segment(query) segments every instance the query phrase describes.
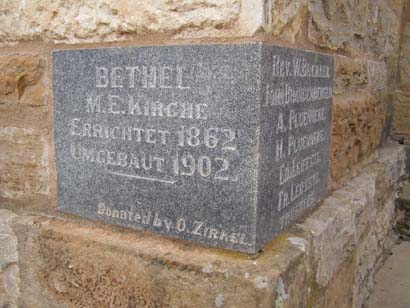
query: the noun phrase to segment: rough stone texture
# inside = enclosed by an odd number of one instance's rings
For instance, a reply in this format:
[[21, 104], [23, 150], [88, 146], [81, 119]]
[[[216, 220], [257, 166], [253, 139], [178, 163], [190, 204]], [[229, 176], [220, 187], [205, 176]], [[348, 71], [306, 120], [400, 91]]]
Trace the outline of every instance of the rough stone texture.
[[265, 3], [265, 31], [270, 34], [276, 36], [280, 34], [286, 34], [288, 38], [291, 42], [295, 42], [295, 37], [301, 30], [301, 26], [303, 23], [304, 13], [306, 9], [307, 5], [307, 0], [266, 0]]
[[355, 94], [341, 97], [335, 97], [333, 104], [333, 122], [331, 144], [331, 161], [330, 170], [333, 187], [337, 187], [358, 170], [361, 163], [365, 161], [374, 151], [380, 145], [385, 119], [385, 107], [383, 101], [378, 97], [370, 95], [365, 92]]
[[361, 308], [373, 285], [374, 274], [379, 264], [383, 261], [385, 252], [391, 247], [394, 236], [391, 231], [394, 217], [394, 193], [400, 180], [405, 176], [406, 154], [402, 146], [390, 145], [377, 152], [377, 159], [343, 187], [335, 192], [304, 221], [270, 243], [259, 255], [249, 258], [241, 254], [206, 248], [149, 234], [130, 232], [126, 230], [114, 230], [103, 225], [97, 226], [87, 222], [42, 215], [30, 216], [24, 214], [17, 217], [6, 211], [0, 211], [0, 221], [8, 221], [8, 234], [14, 233], [18, 239], [18, 250], [19, 274], [15, 275], [19, 292], [18, 303], [19, 307], [146, 307], [266, 307], [285, 308], [314, 307], [329, 308], [334, 307]]
[[410, 183], [407, 183], [401, 190], [399, 194], [397, 202], [399, 210], [399, 216], [396, 223], [396, 229], [400, 236], [402, 238], [406, 240], [410, 240]]
[[48, 146], [45, 137], [38, 132], [32, 129], [28, 129], [13, 127], [0, 127], [0, 196], [7, 198], [18, 198], [25, 194], [32, 194], [39, 193], [44, 194], [48, 193], [49, 184], [48, 169]]
[[36, 55], [16, 54], [0, 56], [0, 182], [0, 197], [10, 200], [21, 200], [21, 197], [36, 194], [46, 195], [49, 190], [48, 166], [49, 154], [48, 138], [51, 121], [48, 121], [48, 83], [46, 58]]
[[400, 24], [401, 14], [401, 1], [361, 0], [309, 0], [309, 11], [311, 15], [309, 22], [309, 39], [316, 45], [332, 50], [356, 52], [365, 51], [369, 51], [379, 56], [389, 56], [397, 50], [399, 43]]
[[410, 141], [410, 92], [396, 91], [395, 96], [393, 107], [394, 109], [392, 125], [392, 132], [397, 139]]
[[358, 59], [337, 55], [335, 57], [334, 95], [341, 96], [363, 90], [380, 95], [382, 93], [386, 91], [388, 85], [387, 66], [385, 62], [379, 62], [368, 60]]
[[378, 62], [369, 60], [367, 63], [367, 67], [369, 79], [369, 85], [370, 91], [374, 93], [379, 95], [385, 91], [386, 89], [387, 91], [388, 83], [388, 77], [387, 66], [386, 62]]
[[41, 106], [46, 104], [45, 95], [46, 91], [46, 87], [44, 79], [45, 67], [45, 60], [38, 56], [19, 55], [15, 56], [0, 56], [0, 104], [20, 104], [30, 106]]
[[80, 41], [111, 41], [125, 39], [127, 34], [135, 34], [140, 35], [152, 33], [167, 33], [180, 36], [211, 36], [232, 35], [237, 36], [252, 35], [262, 24], [262, 1], [246, 0], [208, 0], [148, 1], [140, 0], [136, 1], [126, 0], [116, 1], [104, 0], [96, 3], [80, 0], [73, 0], [68, 2], [60, 0], [30, 0], [26, 1], [13, 0], [0, 3], [0, 40], [6, 42], [12, 42], [20, 40], [31, 40], [38, 39], [72, 43]]
[[[352, 286], [354, 282], [354, 270], [355, 264], [352, 255], [340, 265], [340, 266], [325, 289], [321, 290], [314, 290], [318, 293], [313, 293], [311, 298], [313, 304], [311, 307], [321, 307], [332, 308], [330, 307], [351, 308], [352, 306], [353, 295], [352, 292]], [[304, 307], [302, 306], [288, 306], [291, 307]]]
[[399, 67], [400, 89], [401, 89], [405, 91], [410, 91], [410, 23], [406, 23], [403, 30], [403, 34], [400, 53]]
[[[150, 235], [138, 234], [122, 234], [94, 227], [82, 227], [74, 223], [63, 222], [56, 219], [37, 218], [31, 218], [32, 227], [29, 232], [32, 238], [28, 263], [23, 261], [25, 272], [30, 270], [36, 273], [22, 290], [20, 305], [29, 307], [29, 303], [39, 303], [37, 290], [45, 289], [49, 295], [41, 295], [54, 307], [59, 303], [65, 307], [252, 307], [269, 307], [273, 299], [273, 294], [281, 270], [286, 270], [290, 265], [290, 261], [301, 257], [302, 251], [284, 238], [278, 240], [276, 247], [254, 261], [245, 256], [181, 244]], [[23, 219], [18, 224], [26, 225], [28, 221]]]
[[17, 308], [17, 302], [19, 295], [19, 279], [18, 256], [18, 241], [14, 231], [10, 228], [11, 221], [17, 216], [8, 210], [0, 210], [0, 307]]
[[365, 61], [344, 56], [337, 55], [335, 58], [334, 86], [334, 95], [339, 96], [343, 95], [347, 93], [353, 93], [359, 90], [363, 90], [368, 86], [369, 82], [369, 74], [366, 63]]

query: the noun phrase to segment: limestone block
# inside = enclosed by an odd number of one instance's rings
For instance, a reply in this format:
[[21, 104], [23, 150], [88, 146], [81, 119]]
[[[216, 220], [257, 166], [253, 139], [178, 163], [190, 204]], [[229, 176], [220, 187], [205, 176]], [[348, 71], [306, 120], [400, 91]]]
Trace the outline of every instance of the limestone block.
[[343, 181], [344, 177], [352, 176], [360, 163], [371, 155], [380, 143], [383, 128], [385, 120], [385, 108], [383, 102], [377, 97], [358, 92], [353, 95], [334, 98], [333, 105], [333, 120], [330, 156], [331, 154], [331, 165], [330, 170], [332, 179], [335, 183]]
[[[368, 295], [373, 285], [373, 276], [385, 253], [392, 243], [391, 223], [394, 216], [394, 192], [398, 180], [389, 177], [399, 177], [404, 171], [404, 146], [390, 145], [379, 151], [377, 160], [362, 170], [359, 175], [334, 192], [304, 221], [276, 238], [266, 246], [264, 251], [252, 257], [243, 254], [208, 248], [143, 232], [136, 232], [92, 222], [64, 217], [22, 215], [13, 219], [13, 228], [19, 244], [18, 269], [21, 280], [18, 285], [19, 303], [22, 307], [149, 307], [274, 307], [278, 308], [311, 307], [360, 307]], [[388, 199], [378, 199], [376, 192], [380, 190], [390, 191]]]
[[[406, 148], [397, 144], [397, 143], [392, 142], [387, 144], [382, 148], [378, 152], [378, 156], [377, 160], [383, 165], [384, 172], [383, 177], [387, 184], [387, 188], [391, 191], [406, 175], [408, 162], [409, 158], [406, 152]], [[377, 187], [377, 190], [382, 189], [382, 187]]]
[[23, 55], [18, 55], [14, 56], [0, 56], [0, 104], [19, 104], [31, 106], [38, 106], [45, 105], [46, 87], [44, 78], [45, 72], [45, 60], [42, 58], [37, 56]]
[[353, 299], [354, 297], [353, 307], [358, 308], [362, 307], [374, 288], [374, 278], [379, 266], [383, 260], [385, 252], [389, 250], [393, 245], [396, 238], [392, 231], [395, 210], [394, 197], [393, 197], [385, 203], [382, 209], [378, 211], [372, 223], [369, 222], [369, 232], [358, 245], [356, 252], [356, 266], [355, 279], [353, 291]]
[[369, 81], [369, 73], [365, 62], [354, 58], [337, 55], [335, 57], [334, 89], [334, 95], [341, 95], [347, 92], [352, 92], [363, 89], [368, 85]]
[[376, 192], [376, 178], [368, 173], [367, 172], [363, 172], [351, 180], [343, 187], [334, 193], [339, 198], [344, 198], [345, 202], [345, 206], [350, 207], [353, 213], [355, 231], [355, 243], [359, 242], [368, 228], [369, 225], [373, 222], [376, 217], [376, 213], [377, 211], [375, 202]]
[[[378, 0], [368, 0], [368, 13], [367, 18], [368, 36], [366, 40], [366, 46], [365, 50], [371, 51], [375, 54], [381, 56], [389, 56], [397, 52], [400, 40], [401, 18], [401, 13], [402, 5], [400, 1]], [[354, 2], [364, 2], [359, 0]], [[353, 3], [353, 8], [357, 4]]]
[[339, 269], [340, 265], [348, 259], [352, 252], [354, 241], [354, 233], [355, 231], [353, 213], [350, 207], [345, 206], [345, 201], [333, 196], [326, 199], [317, 211], [314, 212], [300, 227], [305, 231], [311, 234], [313, 246], [313, 262], [317, 265], [316, 281], [321, 287], [326, 287], [332, 278]]
[[381, 62], [371, 61], [369, 60], [367, 63], [367, 67], [369, 79], [369, 83], [370, 89], [373, 92], [377, 93], [386, 90], [387, 86], [387, 66], [385, 62]]
[[16, 216], [12, 212], [5, 210], [0, 210], [0, 307], [4, 307], [17, 308], [17, 302], [19, 294], [19, 280], [18, 257], [18, 241], [16, 236], [10, 225], [11, 220]]
[[49, 183], [48, 174], [48, 148], [45, 136], [34, 130], [14, 127], [0, 127], [0, 196], [8, 198], [15, 198], [27, 193], [40, 193], [44, 194], [48, 192]]
[[400, 19], [398, 7], [399, 6], [389, 1], [351, 0], [309, 0], [309, 11], [311, 16], [309, 24], [309, 39], [316, 45], [333, 50], [342, 50], [358, 52], [363, 51], [370, 51], [375, 54], [384, 56], [389, 55], [396, 51], [398, 47], [399, 41]]
[[406, 214], [410, 216], [410, 183], [407, 183], [402, 189], [400, 192], [398, 199], [398, 204], [401, 210], [403, 210]]
[[368, 296], [373, 288], [374, 282], [375, 267], [380, 251], [374, 232], [370, 232], [367, 236], [358, 246], [356, 253], [355, 280], [353, 286], [353, 308], [360, 308], [365, 301]]
[[403, 35], [401, 45], [400, 57], [399, 62], [399, 67], [400, 87], [402, 89], [408, 91], [410, 90], [410, 23], [406, 23], [403, 30]]
[[334, 95], [346, 95], [346, 93], [364, 90], [368, 90], [376, 94], [379, 94], [387, 89], [387, 66], [385, 62], [368, 61], [337, 55], [335, 57], [334, 91]]
[[307, 0], [269, 0], [265, 2], [266, 12], [266, 22], [265, 29], [267, 33], [274, 35], [279, 35], [285, 30], [289, 31], [293, 33], [293, 37], [301, 30], [303, 14], [304, 10], [307, 5]]
[[397, 203], [399, 211], [399, 216], [395, 228], [398, 232], [401, 238], [408, 240], [410, 240], [410, 183], [407, 183], [401, 190], [398, 198]]
[[21, 291], [22, 304], [35, 303], [41, 307], [41, 303], [51, 303], [49, 307], [200, 307], [271, 307], [277, 292], [283, 295], [284, 306], [288, 302], [305, 302], [307, 289], [296, 288], [295, 285], [304, 286], [306, 268], [300, 261], [308, 248], [308, 243], [302, 240], [296, 242], [285, 235], [279, 237], [258, 257], [250, 258], [246, 255], [198, 246], [142, 232], [121, 231], [70, 222], [48, 217], [28, 217], [19, 218], [18, 230], [27, 229], [18, 235], [27, 242], [22, 244], [22, 260], [25, 284]]
[[161, 0], [151, 1], [137, 0], [123, 0], [117, 1], [109, 0], [97, 1], [73, 0], [68, 2], [61, 0], [29, 0], [25, 1], [11, 0], [0, 3], [0, 13], [2, 17], [0, 23], [0, 40], [7, 41], [29, 40], [40, 39], [73, 43], [81, 41], [95, 42], [102, 41], [113, 41], [125, 39], [127, 34], [142, 35], [152, 33], [168, 33], [172, 36], [197, 36], [201, 37], [226, 35], [229, 30], [231, 35], [238, 36], [251, 35], [262, 26], [262, 1], [246, 0], [183, 0], [171, 1]]
[[394, 102], [393, 106], [394, 106], [392, 125], [392, 130], [394, 134], [405, 135], [410, 136], [410, 93], [400, 91], [396, 91]]
[[318, 0], [311, 0], [309, 3], [309, 10], [311, 17], [309, 28], [309, 37], [311, 41], [321, 46], [334, 50], [342, 50], [351, 48], [353, 44], [360, 44], [359, 40], [363, 40], [366, 35], [366, 23], [368, 11], [368, 1], [354, 1], [354, 4], [347, 0], [326, 1]]
[[319, 293], [313, 294], [312, 298], [314, 305], [310, 307], [323, 307], [352, 308], [352, 296], [353, 296], [351, 291], [354, 280], [354, 263], [351, 257], [342, 263], [337, 272], [329, 283], [329, 285], [323, 290], [323, 294]]

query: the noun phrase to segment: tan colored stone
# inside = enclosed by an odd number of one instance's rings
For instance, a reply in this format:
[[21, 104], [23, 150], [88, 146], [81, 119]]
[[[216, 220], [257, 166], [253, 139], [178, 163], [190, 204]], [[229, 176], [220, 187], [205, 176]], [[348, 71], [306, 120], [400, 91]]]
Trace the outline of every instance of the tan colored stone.
[[400, 38], [402, 1], [386, 0], [369, 0], [369, 9], [367, 18], [368, 36], [366, 42], [366, 51], [370, 51], [379, 56], [390, 56], [397, 52], [399, 47]]
[[378, 95], [387, 89], [387, 66], [385, 62], [368, 61], [360, 59], [355, 59], [351, 57], [336, 55], [335, 60], [334, 87], [333, 93], [336, 95], [346, 95], [346, 93], [351, 93], [362, 90], [368, 90]]
[[18, 55], [14, 56], [4, 56], [0, 57], [0, 104], [20, 104], [34, 106], [45, 105], [46, 103], [45, 97], [46, 87], [44, 83], [45, 65], [45, 60], [37, 56]]
[[0, 196], [7, 198], [15, 198], [28, 193], [48, 193], [48, 149], [45, 137], [38, 133], [30, 129], [26, 129], [13, 127], [0, 127], [0, 148], [2, 149], [0, 153]]
[[410, 136], [410, 93], [399, 91], [397, 91], [395, 95], [394, 106], [393, 104], [394, 112], [393, 110], [392, 130], [394, 134], [406, 135]]
[[340, 266], [338, 272], [334, 276], [328, 286], [323, 292], [323, 295], [321, 296], [317, 293], [312, 295], [314, 304], [313, 307], [317, 307], [330, 308], [334, 307], [341, 308], [352, 308], [352, 287], [354, 280], [354, 267], [355, 265], [351, 257]]
[[[300, 18], [303, 12], [307, 5], [307, 0], [269, 0], [265, 2], [266, 10], [266, 20], [265, 31], [270, 34], [275, 35], [275, 36], [280, 34], [286, 29], [291, 28], [293, 23], [299, 18]], [[300, 24], [296, 30], [296, 31], [300, 30]]]
[[368, 1], [354, 1], [355, 6], [348, 0], [313, 0], [309, 2], [309, 9], [311, 16], [309, 27], [309, 39], [320, 46], [328, 48], [332, 50], [339, 50], [350, 49], [352, 44], [356, 44], [366, 36], [366, 23], [368, 12]]
[[[26, 280], [21, 290], [21, 304], [36, 303], [47, 302], [52, 307], [183, 307], [271, 307], [279, 282], [279, 274], [289, 277], [288, 271], [292, 272], [291, 276], [300, 279], [299, 266], [293, 267], [302, 257], [304, 253], [299, 247], [294, 245], [284, 236], [278, 238], [256, 258], [250, 258], [242, 254], [207, 248], [172, 240], [142, 232], [125, 231], [121, 232], [107, 228], [83, 226], [74, 222], [65, 222], [59, 219], [21, 216], [14, 228], [20, 231], [19, 235], [22, 239], [20, 251], [23, 256], [21, 262], [21, 275]], [[287, 278], [282, 292], [288, 294], [292, 289], [287, 283], [291, 278]]]
[[19, 278], [17, 238], [14, 232], [10, 226], [11, 222], [16, 215], [6, 210], [0, 210], [0, 307], [17, 308], [17, 304], [19, 293]]
[[351, 209], [345, 206], [343, 201], [334, 197], [329, 197], [324, 202], [319, 209], [312, 214], [300, 227], [311, 235], [313, 244], [313, 261], [316, 268], [317, 266], [316, 277], [316, 283], [322, 287], [326, 287], [338, 270], [341, 264], [345, 262], [351, 255], [354, 243], [355, 233], [353, 214]]
[[311, 17], [309, 24], [309, 38], [315, 45], [333, 50], [341, 50], [358, 52], [363, 51], [370, 51], [377, 55], [386, 56], [394, 53], [397, 49], [399, 44], [400, 16], [399, 4], [391, 1], [381, 0], [311, 0], [309, 3], [309, 10]]
[[334, 89], [333, 91], [335, 95], [340, 95], [344, 94], [348, 92], [352, 92], [363, 89], [368, 85], [369, 81], [369, 76], [367, 68], [366, 63], [357, 59], [353, 59], [349, 57], [341, 56], [335, 56], [334, 81]]
[[367, 64], [368, 73], [369, 77], [369, 82], [370, 90], [373, 92], [377, 93], [386, 90], [387, 86], [387, 78], [388, 80], [387, 71], [387, 64], [384, 62], [368, 61]]
[[355, 230], [354, 242], [358, 243], [364, 235], [367, 230], [369, 225], [376, 219], [376, 184], [377, 180], [375, 174], [369, 174], [367, 169], [366, 171], [357, 176], [351, 180], [343, 187], [334, 193], [334, 196], [344, 201], [345, 206], [350, 208], [353, 214]]
[[390, 250], [395, 241], [396, 237], [392, 230], [395, 211], [394, 198], [391, 197], [382, 207], [378, 212], [375, 217], [374, 223], [369, 223], [369, 232], [359, 244], [356, 253], [356, 269], [353, 293], [354, 302], [352, 307], [357, 308], [361, 308], [369, 297], [374, 287], [374, 277], [380, 265], [384, 260], [386, 252]]
[[276, 293], [274, 303], [276, 304], [272, 307], [278, 308], [287, 307], [304, 307], [308, 301], [309, 297], [311, 293], [309, 289], [312, 280], [311, 277], [312, 272], [309, 266], [307, 258], [302, 258], [290, 269], [279, 278], [275, 290]]
[[113, 41], [125, 39], [127, 34], [169, 33], [173, 35], [184, 36], [216, 36], [227, 35], [227, 31], [234, 36], [250, 36], [262, 26], [262, 1], [248, 0], [178, 0], [174, 1], [160, 0], [152, 1], [136, 0], [121, 0], [117, 1], [107, 0], [93, 2], [82, 0], [72, 0], [68, 2], [61, 0], [29, 0], [25, 1], [9, 0], [0, 5], [0, 40], [6, 41], [31, 40], [37, 39], [68, 42], [73, 43], [81, 41]]
[[[383, 186], [387, 187], [386, 193], [391, 193], [394, 189], [399, 183], [408, 173], [407, 165], [410, 163], [407, 152], [405, 147], [398, 147], [395, 142], [389, 142], [382, 148], [378, 150], [378, 161], [384, 166], [383, 171], [384, 171], [382, 176], [383, 180], [379, 181], [376, 191], [383, 190]], [[383, 199], [382, 202], [386, 201], [388, 199]], [[387, 185], [382, 184], [385, 182]]]
[[385, 120], [385, 107], [380, 98], [359, 92], [346, 97], [336, 97], [333, 102], [333, 117], [331, 143], [331, 157], [330, 172], [334, 187], [345, 178], [353, 175], [361, 162], [368, 158], [374, 151], [380, 143]]
[[400, 87], [402, 90], [406, 90], [409, 91], [410, 89], [410, 23], [407, 23], [404, 28], [403, 30], [403, 34], [402, 38], [400, 55], [399, 64], [399, 69]]
[[[34, 216], [22, 215], [7, 221], [18, 239], [19, 289], [19, 307], [113, 307], [266, 307], [284, 308], [305, 307], [351, 307], [353, 300], [356, 307], [365, 300], [373, 282], [373, 274], [389, 245], [392, 216], [394, 212], [393, 198], [398, 179], [404, 172], [403, 156], [405, 151], [402, 146], [391, 145], [378, 152], [378, 159], [362, 170], [360, 174], [334, 193], [302, 223], [294, 227], [290, 233], [280, 235], [264, 248], [264, 252], [252, 257], [217, 249], [212, 249], [147, 233], [121, 229], [100, 223], [96, 225], [92, 223], [67, 217], [63, 219], [47, 215]], [[378, 190], [389, 191], [389, 199], [379, 198], [377, 194]], [[376, 201], [384, 203], [375, 206]]]

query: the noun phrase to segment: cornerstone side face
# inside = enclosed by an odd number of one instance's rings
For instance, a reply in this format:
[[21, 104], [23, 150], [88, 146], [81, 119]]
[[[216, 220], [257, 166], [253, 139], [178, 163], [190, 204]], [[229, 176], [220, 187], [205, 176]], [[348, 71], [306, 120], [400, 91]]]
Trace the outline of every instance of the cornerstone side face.
[[[330, 57], [300, 51], [290, 53], [288, 49], [257, 44], [225, 45], [172, 46], [59, 51], [53, 53], [53, 72], [56, 164], [58, 180], [58, 208], [63, 211], [136, 229], [145, 229], [175, 237], [250, 253], [257, 251], [270, 238], [303, 212], [303, 208], [286, 221], [280, 220], [293, 206], [293, 201], [283, 205], [278, 198], [284, 177], [282, 163], [321, 151], [320, 162], [308, 162], [298, 174], [287, 175], [289, 182], [309, 176], [300, 198], [309, 198], [308, 193], [314, 189], [314, 199], [306, 208], [315, 204], [326, 190], [327, 185], [332, 65]], [[283, 87], [266, 67], [271, 67], [275, 73], [282, 71], [282, 63], [275, 66], [271, 55], [275, 53], [292, 62], [287, 70], [301, 70], [311, 76], [286, 78], [294, 89], [302, 87], [314, 89], [303, 94], [311, 96], [310, 101], [281, 104], [265, 103], [276, 87]], [[324, 108], [323, 115], [309, 115], [317, 119], [301, 128], [278, 131], [278, 111], [283, 110], [283, 126], [298, 125], [287, 118], [291, 110], [299, 115], [299, 105], [304, 105], [306, 110]], [[272, 155], [279, 147], [275, 142], [279, 137], [287, 141], [283, 142], [281, 151], [297, 145], [288, 144], [290, 134], [298, 135], [302, 132], [316, 132], [316, 137], [309, 136], [298, 142], [300, 155], [289, 154], [276, 161]], [[296, 55], [307, 56], [299, 67], [294, 60]], [[317, 90], [322, 96], [326, 92], [330, 97], [317, 97]]]

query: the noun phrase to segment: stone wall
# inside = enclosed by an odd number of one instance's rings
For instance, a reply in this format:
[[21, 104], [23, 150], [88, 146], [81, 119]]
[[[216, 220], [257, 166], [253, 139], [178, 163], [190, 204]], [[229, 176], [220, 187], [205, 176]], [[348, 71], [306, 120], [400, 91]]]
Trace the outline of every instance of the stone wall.
[[399, 83], [398, 88], [394, 95], [394, 109], [392, 125], [392, 133], [395, 139], [403, 143], [410, 144], [410, 70], [410, 4], [406, 3], [404, 7], [402, 27], [402, 35], [399, 56], [399, 70], [398, 79]]
[[292, 307], [362, 307], [373, 288], [374, 275], [396, 237], [392, 229], [395, 213], [395, 192], [401, 180], [406, 174], [406, 153], [403, 146], [390, 145], [377, 152], [377, 159], [361, 170], [360, 174], [326, 199], [320, 207], [285, 233], [275, 239], [258, 255], [250, 257], [243, 254], [199, 246], [142, 232], [135, 232], [88, 221], [63, 217], [59, 214], [25, 213], [15, 214], [8, 210], [0, 210], [0, 261], [0, 307], [73, 307], [133, 307]]
[[[404, 141], [410, 134], [410, 67], [406, 58], [410, 47], [409, 8], [405, 0], [196, 0], [155, 1], [131, 0], [111, 1], [11, 0], [0, 2], [0, 209], [0, 307], [65, 307], [259, 307], [352, 307], [360, 307], [372, 286], [372, 276], [385, 251], [391, 244], [391, 223], [394, 217], [394, 184], [403, 174], [404, 149], [388, 147], [379, 153], [377, 149], [385, 142], [390, 126], [395, 138]], [[262, 40], [280, 45], [324, 52], [335, 56], [334, 97], [330, 179], [331, 195], [320, 208], [301, 224], [298, 233], [280, 236], [257, 258], [250, 260], [243, 256], [172, 241], [141, 232], [137, 233], [90, 222], [56, 212], [56, 175], [54, 159], [53, 102], [51, 87], [51, 52], [55, 50], [92, 47], [205, 43], [236, 43]]]

